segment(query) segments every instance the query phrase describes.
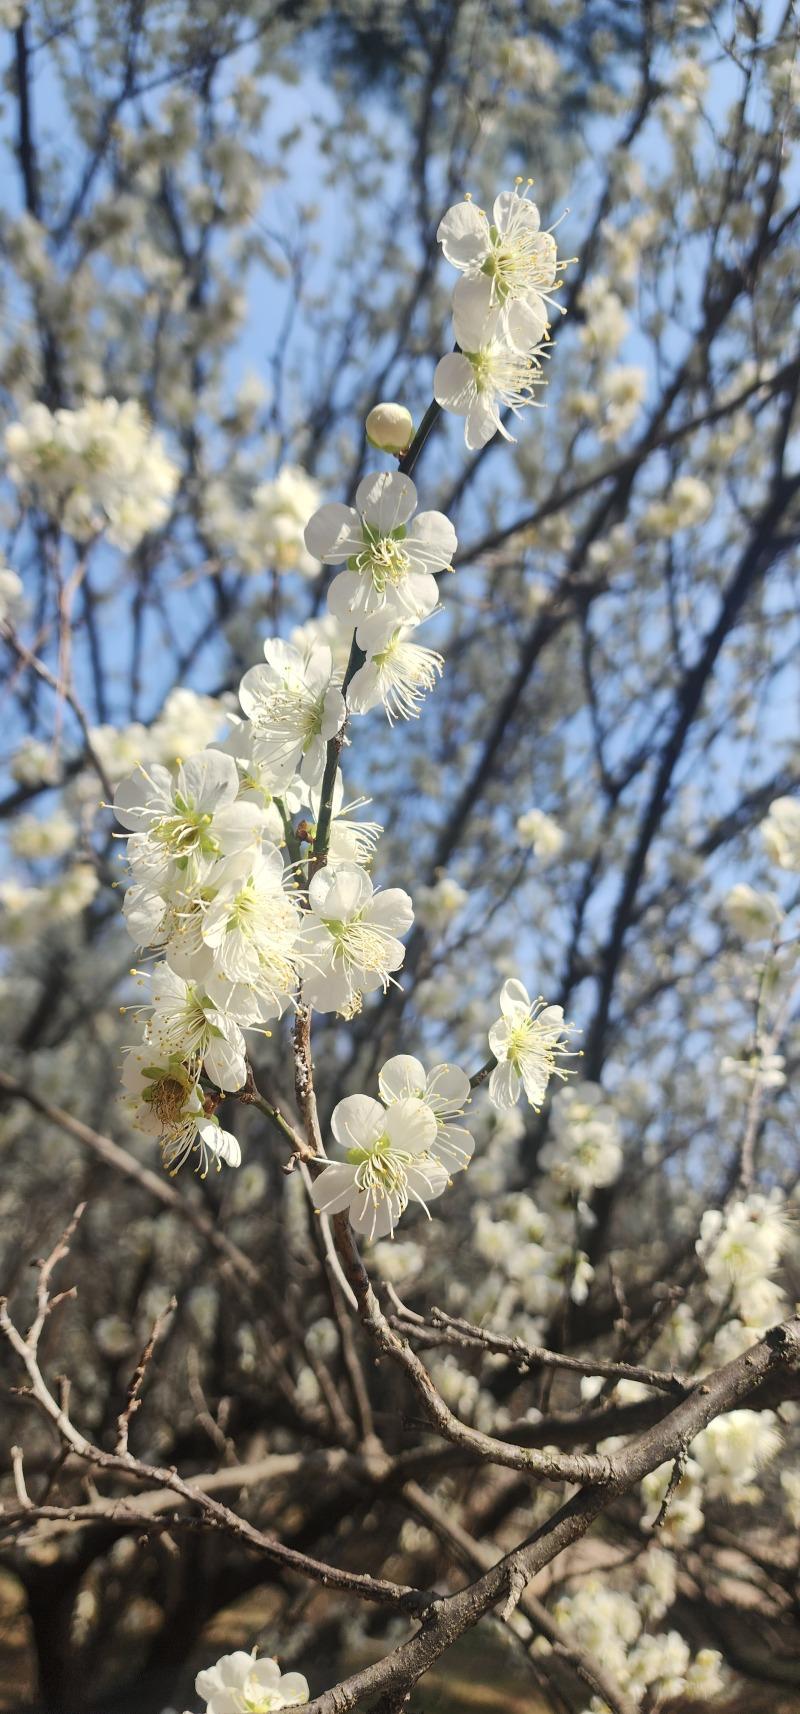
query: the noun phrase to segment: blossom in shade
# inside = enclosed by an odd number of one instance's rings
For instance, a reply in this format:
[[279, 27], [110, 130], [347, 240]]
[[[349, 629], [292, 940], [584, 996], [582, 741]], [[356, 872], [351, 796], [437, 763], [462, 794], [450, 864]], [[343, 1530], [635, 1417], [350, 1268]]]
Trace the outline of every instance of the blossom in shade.
[[338, 1102], [330, 1123], [336, 1141], [345, 1152], [345, 1160], [327, 1163], [312, 1187], [316, 1210], [329, 1215], [347, 1210], [354, 1229], [372, 1240], [390, 1235], [411, 1200], [424, 1205], [445, 1191], [449, 1173], [432, 1151], [438, 1136], [437, 1119], [427, 1104], [413, 1097], [396, 1101], [386, 1109], [381, 1102], [360, 1093]]
[[306, 785], [318, 784], [323, 774], [327, 741], [336, 733], [346, 717], [343, 697], [334, 676], [331, 652], [326, 644], [316, 644], [304, 655], [289, 643], [269, 638], [264, 645], [265, 664], [252, 667], [242, 678], [239, 689], [240, 704], [251, 725], [251, 754], [272, 792], [279, 794], [299, 771]]
[[199, 1673], [195, 1681], [196, 1694], [206, 1702], [206, 1714], [277, 1714], [280, 1710], [306, 1703], [309, 1699], [309, 1687], [305, 1676], [296, 1672], [282, 1674], [276, 1660], [268, 1657], [259, 1658], [241, 1649], [220, 1658], [214, 1666]]
[[330, 871], [326, 866], [310, 880], [306, 938], [304, 944], [305, 974], [303, 980], [304, 997], [318, 1012], [337, 1011], [350, 1016], [360, 1008], [362, 994], [389, 986], [393, 972], [402, 965], [405, 951], [399, 936], [406, 933], [414, 920], [411, 898], [402, 889], [392, 888], [377, 893], [367, 872], [358, 864], [343, 862]]
[[443, 514], [434, 510], [416, 514], [417, 492], [411, 479], [397, 472], [366, 476], [356, 491], [355, 508], [338, 503], [325, 504], [308, 522], [305, 540], [310, 552], [327, 564], [347, 564], [333, 580], [328, 595], [329, 610], [340, 622], [355, 625], [379, 612], [392, 612], [399, 621], [420, 619], [430, 613], [439, 601], [435, 573], [449, 568], [458, 543], [453, 526]]
[[219, 1088], [228, 1091], [238, 1090], [245, 1083], [247, 1074], [245, 1041], [238, 1024], [216, 1008], [211, 1000], [196, 983], [186, 981], [165, 963], [160, 963], [153, 971], [148, 1037], [156, 1049], [206, 1072], [207, 1077]]
[[552, 1075], [564, 1079], [571, 1073], [557, 1061], [572, 1054], [567, 1042], [575, 1027], [565, 1023], [562, 1007], [547, 1004], [542, 998], [532, 1001], [522, 983], [512, 978], [504, 984], [500, 997], [501, 1016], [488, 1033], [490, 1049], [498, 1062], [490, 1076], [489, 1095], [495, 1105], [502, 1109], [515, 1105], [523, 1088], [530, 1104], [537, 1110], [542, 1106]]
[[465, 444], [472, 450], [478, 450], [499, 431], [508, 441], [514, 439], [503, 423], [501, 413], [508, 409], [518, 416], [526, 406], [535, 404], [534, 389], [543, 381], [539, 360], [541, 346], [520, 349], [508, 332], [517, 328], [520, 305], [513, 304], [508, 310], [486, 307], [471, 301], [454, 307], [453, 321], [458, 350], [442, 357], [437, 365], [434, 378], [434, 396], [441, 407], [465, 419]]
[[569, 1192], [582, 1197], [589, 1196], [594, 1189], [610, 1185], [618, 1178], [624, 1160], [617, 1118], [599, 1086], [590, 1082], [577, 1082], [559, 1091], [553, 1099], [548, 1138], [540, 1152], [539, 1163], [555, 1182]]
[[734, 1504], [752, 1503], [762, 1497], [757, 1482], [758, 1472], [773, 1460], [782, 1447], [783, 1439], [780, 1424], [774, 1412], [769, 1410], [735, 1409], [713, 1420], [696, 1438], [692, 1446], [692, 1451], [706, 1478], [706, 1489], [710, 1498], [723, 1498]]
[[413, 1099], [425, 1104], [435, 1116], [437, 1127], [436, 1139], [431, 1145], [431, 1153], [451, 1172], [465, 1169], [472, 1157], [475, 1145], [472, 1136], [464, 1127], [453, 1122], [462, 1117], [472, 1094], [469, 1078], [458, 1066], [442, 1062], [426, 1072], [421, 1062], [412, 1055], [401, 1054], [392, 1057], [383, 1065], [378, 1081], [381, 1098], [388, 1107], [395, 1102]]
[[240, 1163], [241, 1153], [237, 1139], [222, 1128], [213, 1113], [206, 1110], [206, 1102], [193, 1076], [179, 1059], [169, 1058], [157, 1064], [153, 1051], [135, 1049], [126, 1053], [122, 1078], [130, 1117], [136, 1129], [159, 1138], [163, 1165], [173, 1176], [193, 1154], [197, 1155], [197, 1169], [204, 1178], [212, 1164], [220, 1171], [223, 1163], [237, 1168]]
[[752, 1191], [748, 1196], [734, 1198], [722, 1209], [707, 1209], [702, 1216], [696, 1250], [707, 1276], [709, 1294], [715, 1302], [728, 1304], [733, 1311], [745, 1312], [744, 1319], [750, 1320], [751, 1301], [761, 1283], [777, 1270], [789, 1239], [789, 1228], [782, 1199], [779, 1194], [769, 1196]]

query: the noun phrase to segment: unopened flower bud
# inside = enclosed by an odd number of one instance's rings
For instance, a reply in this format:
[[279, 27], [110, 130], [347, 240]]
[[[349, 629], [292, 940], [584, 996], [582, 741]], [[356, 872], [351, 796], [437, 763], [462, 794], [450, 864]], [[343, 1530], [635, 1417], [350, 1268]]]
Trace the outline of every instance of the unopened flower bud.
[[369, 413], [366, 420], [366, 432], [370, 443], [379, 450], [399, 454], [404, 452], [410, 443], [413, 436], [413, 420], [407, 408], [394, 402], [382, 402], [375, 406]]

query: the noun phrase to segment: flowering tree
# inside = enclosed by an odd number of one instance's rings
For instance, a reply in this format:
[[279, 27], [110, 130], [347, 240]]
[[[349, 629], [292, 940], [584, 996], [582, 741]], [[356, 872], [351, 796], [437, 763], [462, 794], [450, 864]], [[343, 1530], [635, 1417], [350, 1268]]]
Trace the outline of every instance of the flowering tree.
[[796, 1190], [797, 622], [796, 62], [791, 8], [429, 1], [408, 8], [119, 3], [5, 2], [7, 201], [3, 218], [4, 563], [0, 602], [5, 678], [3, 947], [3, 1468], [0, 1600], [25, 1618], [7, 1648], [10, 1707], [128, 1714], [174, 1705], [243, 1714], [307, 1704], [317, 1714], [461, 1704], [465, 1675], [487, 1686], [487, 1705], [619, 1714], [694, 1707], [797, 1708], [796, 1598], [798, 1330], [790, 1255]]

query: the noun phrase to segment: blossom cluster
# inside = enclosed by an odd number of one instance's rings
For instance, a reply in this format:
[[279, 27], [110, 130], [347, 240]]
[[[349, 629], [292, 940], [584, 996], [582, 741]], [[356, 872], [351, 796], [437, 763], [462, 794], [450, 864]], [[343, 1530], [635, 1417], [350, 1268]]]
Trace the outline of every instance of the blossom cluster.
[[[704, 1504], [719, 1499], [734, 1505], [755, 1504], [763, 1497], [758, 1478], [761, 1470], [772, 1462], [782, 1446], [782, 1434], [774, 1412], [737, 1409], [715, 1419], [693, 1441], [690, 1456], [684, 1461], [676, 1487], [672, 1488], [662, 1527], [662, 1539], [674, 1547], [682, 1547], [703, 1529], [705, 1519]], [[643, 1528], [652, 1527], [672, 1482], [673, 1466], [668, 1462], [660, 1466], [642, 1480], [642, 1495], [645, 1506]]]
[[[700, 1700], [717, 1694], [723, 1687], [720, 1653], [702, 1648], [693, 1659], [688, 1643], [676, 1630], [656, 1633], [645, 1628], [649, 1619], [662, 1616], [674, 1599], [675, 1578], [667, 1554], [652, 1552], [641, 1566], [639, 1580], [629, 1593], [609, 1585], [607, 1579], [592, 1575], [583, 1580], [574, 1594], [562, 1594], [550, 1609], [566, 1639], [600, 1661], [635, 1706], [655, 1707], [680, 1694]], [[606, 1714], [606, 1703], [594, 1697], [586, 1714]]]
[[382, 702], [390, 720], [415, 717], [427, 692], [433, 689], [444, 665], [440, 654], [411, 640], [417, 627], [436, 610], [439, 598], [436, 576], [449, 569], [458, 543], [452, 524], [440, 511], [417, 512], [417, 490], [409, 477], [399, 472], [366, 476], [357, 488], [354, 507], [335, 502], [323, 505], [310, 519], [304, 532], [307, 551], [323, 564], [339, 567], [328, 591], [328, 609], [339, 625], [353, 634], [364, 659], [349, 680], [346, 702], [351, 713], [362, 714]]
[[353, 1229], [375, 1240], [390, 1234], [411, 1200], [427, 1208], [427, 1202], [442, 1194], [453, 1172], [467, 1168], [474, 1149], [473, 1138], [458, 1121], [470, 1096], [470, 1081], [462, 1069], [444, 1062], [426, 1073], [420, 1061], [409, 1055], [397, 1055], [384, 1064], [379, 1077], [380, 1101], [355, 1093], [336, 1105], [331, 1120], [332, 1133], [346, 1158], [325, 1164], [313, 1187], [316, 1210], [329, 1216], [348, 1208]]
[[790, 1230], [784, 1198], [779, 1190], [769, 1194], [758, 1192], [732, 1198], [723, 1209], [707, 1209], [702, 1216], [696, 1250], [705, 1272], [708, 1296], [725, 1314], [715, 1338], [714, 1357], [723, 1363], [740, 1354], [788, 1311], [787, 1297], [773, 1277], [790, 1242]]
[[[702, 1648], [693, 1659], [688, 1645], [677, 1631], [653, 1632], [647, 1628], [649, 1621], [660, 1619], [673, 1603], [675, 1592], [675, 1573], [670, 1555], [652, 1547], [637, 1565], [637, 1580], [629, 1593], [594, 1575], [584, 1580], [574, 1594], [561, 1594], [551, 1610], [567, 1640], [598, 1658], [635, 1705], [659, 1706], [662, 1701], [682, 1694], [699, 1700], [716, 1694], [724, 1687], [721, 1673], [722, 1657], [717, 1651]], [[606, 1714], [606, 1705], [596, 1697], [585, 1714]]]
[[281, 467], [274, 478], [257, 484], [244, 502], [238, 499], [235, 482], [218, 477], [206, 484], [202, 499], [205, 528], [223, 553], [230, 553], [238, 570], [251, 575], [269, 569], [279, 574], [297, 573], [305, 577], [315, 577], [319, 570], [318, 561], [309, 553], [304, 540], [305, 525], [321, 501], [320, 485], [300, 466], [287, 464]]
[[321, 774], [325, 738], [337, 730], [342, 718], [341, 694], [333, 684], [330, 651], [320, 646], [305, 659], [287, 644], [267, 643], [265, 665], [246, 674], [239, 694], [249, 717], [235, 728], [226, 748], [206, 748], [171, 771], [159, 764], [143, 765], [120, 782], [115, 797], [116, 816], [127, 831], [127, 855], [132, 881], [124, 900], [124, 918], [134, 942], [161, 955], [152, 973], [144, 1046], [128, 1053], [124, 1076], [135, 1124], [160, 1138], [164, 1162], [172, 1171], [195, 1150], [204, 1170], [210, 1158], [238, 1165], [238, 1144], [219, 1127], [214, 1109], [219, 1099], [202, 1087], [202, 1074], [221, 1092], [241, 1089], [247, 1073], [243, 1028], [263, 1026], [293, 1005], [302, 979], [305, 998], [318, 1010], [358, 1010], [363, 994], [388, 983], [403, 959], [402, 935], [413, 921], [412, 901], [398, 888], [378, 893], [361, 863], [338, 859], [335, 837], [328, 862], [303, 893], [280, 848], [290, 815], [311, 802]]
[[179, 470], [166, 453], [160, 436], [152, 432], [137, 402], [93, 398], [77, 410], [62, 408], [52, 412], [42, 402], [31, 403], [4, 434], [11, 478], [41, 505], [59, 517], [64, 529], [81, 543], [104, 531], [111, 544], [128, 551], [136, 547], [146, 533], [165, 524], [178, 483]]
[[[336, 568], [328, 589], [328, 641], [317, 621], [291, 643], [273, 636], [239, 684], [240, 716], [212, 700], [162, 716], [163, 733], [131, 730], [122, 737], [140, 750], [134, 772], [119, 779], [125, 745], [96, 728], [97, 751], [118, 783], [114, 808], [125, 832], [131, 881], [124, 902], [125, 922], [138, 948], [156, 955], [142, 1043], [127, 1051], [123, 1082], [133, 1123], [159, 1139], [164, 1164], [173, 1172], [192, 1155], [201, 1169], [240, 1162], [238, 1143], [218, 1122], [221, 1096], [243, 1089], [249, 1075], [245, 1037], [301, 1003], [348, 1019], [361, 1009], [364, 996], [395, 982], [414, 915], [411, 898], [401, 888], [375, 889], [369, 870], [380, 828], [348, 819], [337, 755], [346, 720], [382, 703], [390, 720], [414, 717], [443, 669], [443, 657], [412, 639], [440, 602], [437, 578], [449, 569], [458, 544], [450, 519], [438, 511], [419, 511], [415, 484], [403, 469], [364, 476], [351, 504], [330, 501], [315, 509], [298, 536], [316, 487], [300, 468], [288, 468], [256, 496], [263, 530], [250, 543], [279, 569], [309, 570], [306, 562]], [[470, 1160], [473, 1140], [455, 1121], [470, 1096], [469, 1080], [459, 1068], [444, 1064], [427, 1075], [419, 1061], [403, 1055], [383, 1067], [379, 1099], [351, 1094], [334, 1111], [331, 1131], [346, 1158], [321, 1162], [314, 1197], [320, 1214], [349, 1209], [356, 1229], [375, 1240], [390, 1234], [411, 1200], [427, 1205]], [[553, 236], [540, 232], [538, 210], [518, 189], [496, 201], [494, 225], [468, 202], [448, 211], [438, 233], [446, 253], [464, 274], [455, 293], [456, 330], [475, 329], [453, 361], [468, 365], [474, 396], [467, 423], [498, 426], [498, 363], [532, 366], [532, 349], [545, 331], [559, 268]], [[532, 1001], [515, 979], [501, 993], [502, 1018], [490, 1033], [492, 1102], [503, 1109], [515, 1104], [522, 1090], [539, 1109], [552, 1076], [564, 1078], [570, 1032], [560, 1008]], [[381, 405], [369, 413], [370, 442], [402, 453], [413, 428], [403, 407]], [[230, 736], [181, 760], [173, 742], [175, 727], [193, 726], [200, 746], [215, 738], [222, 712], [229, 712]]]
[[519, 415], [525, 406], [535, 404], [535, 390], [543, 381], [541, 360], [547, 341], [552, 308], [559, 308], [553, 296], [565, 263], [559, 260], [553, 232], [541, 230], [539, 210], [519, 178], [513, 191], [501, 193], [494, 201], [491, 217], [468, 198], [448, 209], [436, 234], [446, 258], [461, 274], [453, 295], [453, 325], [456, 349], [441, 359], [435, 373], [434, 395], [441, 407], [465, 419], [465, 443], [471, 450], [481, 449], [497, 432], [513, 440], [503, 420], [503, 411]]

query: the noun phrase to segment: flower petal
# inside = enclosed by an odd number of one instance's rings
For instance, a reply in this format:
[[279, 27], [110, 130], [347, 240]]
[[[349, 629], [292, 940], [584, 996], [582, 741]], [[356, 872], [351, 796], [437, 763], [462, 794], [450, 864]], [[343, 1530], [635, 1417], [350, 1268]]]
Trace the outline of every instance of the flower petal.
[[301, 1673], [291, 1672], [281, 1676], [279, 1685], [280, 1691], [288, 1707], [306, 1703], [309, 1699], [310, 1694], [307, 1680]]
[[386, 1128], [386, 1110], [380, 1102], [364, 1094], [354, 1094], [346, 1097], [335, 1106], [331, 1118], [331, 1130], [338, 1143], [345, 1148], [357, 1147], [368, 1148], [382, 1136]]
[[368, 915], [369, 921], [387, 930], [394, 935], [402, 935], [410, 929], [414, 919], [413, 905], [410, 896], [401, 888], [389, 888], [375, 894], [370, 903]]
[[454, 1064], [443, 1063], [434, 1067], [428, 1075], [425, 1097], [435, 1112], [460, 1112], [470, 1099], [471, 1089], [469, 1078], [463, 1070]]
[[384, 1128], [392, 1146], [415, 1155], [427, 1153], [436, 1138], [438, 1129], [435, 1116], [429, 1107], [422, 1101], [412, 1096], [393, 1103], [384, 1112]]
[[518, 1100], [521, 1086], [520, 1078], [512, 1066], [507, 1061], [500, 1064], [493, 1070], [489, 1082], [489, 1098], [498, 1109], [506, 1109], [515, 1106]]
[[356, 1193], [355, 1173], [357, 1168], [347, 1163], [337, 1162], [324, 1168], [313, 1184], [313, 1202], [317, 1212], [332, 1215], [348, 1208]]
[[385, 1102], [396, 1102], [412, 1096], [422, 1098], [425, 1092], [426, 1076], [422, 1063], [412, 1055], [399, 1054], [386, 1061], [379, 1074], [378, 1083], [381, 1096]]
[[358, 864], [342, 864], [333, 872], [323, 869], [318, 871], [309, 885], [309, 901], [312, 908], [323, 920], [340, 922], [349, 920], [372, 899], [373, 889], [369, 874]]
[[359, 485], [356, 494], [356, 506], [367, 524], [383, 536], [389, 535], [397, 528], [406, 524], [415, 511], [417, 503], [417, 492], [412, 479], [397, 472], [382, 472], [365, 477]]
[[215, 749], [207, 749], [190, 758], [178, 771], [177, 789], [197, 810], [212, 814], [224, 806], [233, 802], [237, 795], [239, 779], [235, 761], [231, 756]]
[[474, 373], [467, 357], [460, 353], [447, 353], [438, 363], [435, 371], [433, 389], [434, 396], [439, 405], [457, 415], [466, 416], [474, 402], [477, 392]]
[[504, 983], [500, 996], [500, 1006], [501, 1012], [505, 1018], [513, 1018], [516, 1012], [522, 1009], [526, 1012], [530, 1011], [531, 1005], [530, 997], [524, 985], [518, 979], [509, 979]]
[[493, 204], [494, 223], [500, 232], [506, 232], [511, 225], [526, 227], [530, 232], [538, 232], [540, 225], [540, 214], [536, 204], [516, 191], [499, 193]]
[[465, 200], [450, 207], [442, 219], [437, 230], [437, 241], [441, 244], [444, 256], [453, 265], [461, 269], [479, 266], [490, 250], [489, 224], [485, 213], [470, 201]]
[[359, 550], [363, 544], [360, 520], [354, 508], [335, 502], [322, 506], [310, 519], [304, 531], [305, 546], [312, 557], [326, 563], [340, 563]]

